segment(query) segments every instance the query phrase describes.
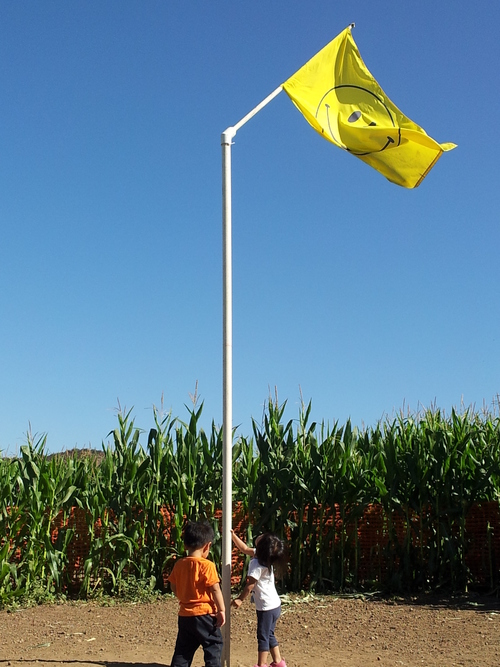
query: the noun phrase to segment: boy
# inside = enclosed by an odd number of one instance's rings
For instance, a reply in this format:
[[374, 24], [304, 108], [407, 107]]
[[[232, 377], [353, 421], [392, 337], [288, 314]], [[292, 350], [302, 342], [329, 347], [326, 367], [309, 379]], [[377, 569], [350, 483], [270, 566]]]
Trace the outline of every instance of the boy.
[[190, 667], [195, 653], [199, 646], [203, 646], [205, 667], [220, 667], [223, 638], [220, 629], [225, 622], [225, 613], [224, 602], [219, 583], [219, 579], [214, 563], [207, 559], [214, 536], [214, 531], [208, 522], [187, 522], [184, 531], [184, 545], [189, 555], [176, 562], [168, 580], [174, 593], [179, 601], [178, 632], [174, 653], [170, 667]]

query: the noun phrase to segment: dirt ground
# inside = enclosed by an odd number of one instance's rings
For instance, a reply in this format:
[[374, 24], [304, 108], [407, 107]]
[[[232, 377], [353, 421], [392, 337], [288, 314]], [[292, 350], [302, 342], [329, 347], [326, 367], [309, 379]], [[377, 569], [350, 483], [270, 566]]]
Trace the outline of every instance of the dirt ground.
[[[441, 600], [426, 597], [409, 600], [387, 600], [362, 598], [304, 597], [285, 603], [276, 631], [282, 653], [289, 667], [329, 667], [333, 665], [357, 667], [409, 665], [498, 667], [500, 663], [500, 601], [496, 596]], [[0, 667], [29, 667], [33, 662], [38, 667], [76, 666], [83, 667], [163, 667], [170, 664], [176, 633], [177, 602], [170, 596], [160, 601], [146, 604], [122, 604], [103, 606], [93, 603], [67, 603], [0, 613]], [[256, 663], [255, 612], [252, 604], [246, 601], [241, 610], [231, 611], [231, 667], [251, 667]], [[203, 666], [203, 653], [197, 652], [192, 667]]]

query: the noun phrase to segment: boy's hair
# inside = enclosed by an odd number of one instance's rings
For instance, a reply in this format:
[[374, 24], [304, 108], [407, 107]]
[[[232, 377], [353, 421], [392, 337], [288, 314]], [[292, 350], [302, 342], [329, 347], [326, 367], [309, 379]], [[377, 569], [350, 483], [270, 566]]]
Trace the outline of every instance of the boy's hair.
[[185, 524], [183, 538], [185, 547], [189, 549], [199, 549], [209, 542], [213, 542], [214, 538], [214, 531], [211, 525], [206, 521], [195, 522], [189, 521]]
[[264, 533], [259, 537], [255, 550], [255, 556], [260, 564], [270, 569], [273, 567], [280, 573], [285, 569], [287, 561], [287, 556], [284, 542], [276, 535], [272, 533]]

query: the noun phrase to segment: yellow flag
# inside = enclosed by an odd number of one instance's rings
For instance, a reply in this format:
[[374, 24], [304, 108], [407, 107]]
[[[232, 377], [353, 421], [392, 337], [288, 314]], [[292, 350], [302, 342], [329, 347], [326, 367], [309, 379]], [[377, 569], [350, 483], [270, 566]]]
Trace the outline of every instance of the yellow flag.
[[407, 188], [417, 187], [443, 153], [456, 147], [453, 143], [440, 144], [426, 134], [424, 130], [404, 115], [390, 100], [365, 66], [348, 27], [284, 83], [282, 87], [313, 128], [328, 140], [362, 160], [384, 175], [390, 181]]

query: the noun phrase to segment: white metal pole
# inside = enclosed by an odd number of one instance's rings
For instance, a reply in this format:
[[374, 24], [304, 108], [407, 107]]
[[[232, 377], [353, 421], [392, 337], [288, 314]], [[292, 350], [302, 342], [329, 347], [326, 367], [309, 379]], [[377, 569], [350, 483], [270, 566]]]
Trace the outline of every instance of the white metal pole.
[[223, 639], [222, 667], [230, 667], [230, 635], [231, 573], [231, 536], [230, 531], [232, 524], [232, 250], [231, 167], [231, 145], [234, 134], [233, 128], [229, 128], [222, 134], [221, 141], [222, 146], [223, 206], [223, 482], [222, 505], [222, 591], [226, 612], [226, 622], [222, 629]]
[[235, 125], [226, 129], [221, 135], [222, 155], [222, 173], [223, 185], [222, 189], [223, 209], [223, 479], [222, 502], [222, 591], [226, 612], [226, 622], [222, 629], [223, 639], [222, 667], [230, 667], [230, 645], [231, 565], [232, 543], [231, 537], [232, 517], [232, 386], [232, 222], [231, 189], [231, 145], [237, 130], [249, 120], [281, 92], [282, 87], [280, 86]]

